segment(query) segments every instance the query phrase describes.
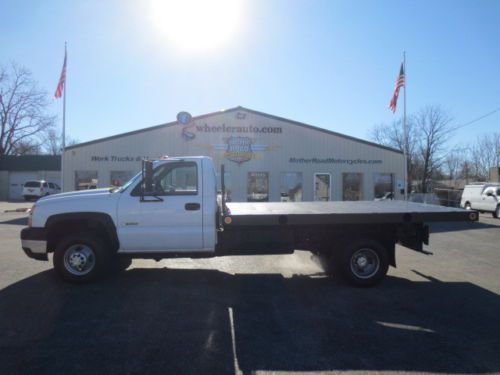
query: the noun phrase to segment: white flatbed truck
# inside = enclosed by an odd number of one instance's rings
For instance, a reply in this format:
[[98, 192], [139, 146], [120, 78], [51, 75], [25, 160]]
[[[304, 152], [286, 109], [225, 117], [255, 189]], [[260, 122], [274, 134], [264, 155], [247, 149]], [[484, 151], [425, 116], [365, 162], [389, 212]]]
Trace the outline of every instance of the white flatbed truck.
[[321, 202], [243, 203], [225, 203], [224, 181], [222, 181], [222, 199], [218, 199], [215, 167], [209, 156], [168, 158], [154, 161], [144, 160], [142, 171], [120, 188], [70, 192], [50, 196], [38, 200], [30, 212], [28, 227], [21, 231], [22, 248], [29, 257], [40, 260], [48, 260], [48, 253], [53, 253], [53, 263], [57, 272], [63, 279], [73, 282], [86, 282], [95, 280], [110, 270], [127, 268], [133, 258], [148, 258], [157, 259], [185, 257], [194, 258], [242, 255], [291, 254], [297, 249], [309, 251], [321, 258], [327, 270], [336, 273], [352, 284], [359, 286], [372, 286], [383, 279], [390, 265], [395, 266], [395, 243], [424, 254], [423, 243], [428, 244], [429, 232], [427, 223], [438, 221], [476, 221], [478, 216], [476, 211], [397, 201]]

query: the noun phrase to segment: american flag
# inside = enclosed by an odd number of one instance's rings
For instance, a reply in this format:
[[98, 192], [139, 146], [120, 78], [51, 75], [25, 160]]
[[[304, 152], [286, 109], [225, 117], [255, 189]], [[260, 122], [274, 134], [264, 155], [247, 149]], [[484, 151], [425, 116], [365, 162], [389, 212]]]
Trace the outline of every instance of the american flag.
[[64, 89], [66, 78], [66, 74], [67, 56], [67, 52], [65, 48], [65, 53], [63, 66], [59, 82], [56, 89], [54, 96], [54, 99], [57, 99], [61, 97]]
[[399, 75], [397, 79], [395, 89], [392, 98], [390, 102], [390, 107], [389, 105], [390, 110], [394, 113], [396, 110], [397, 102], [399, 94], [400, 88], [404, 86], [405, 86], [405, 77], [404, 66], [402, 62]]

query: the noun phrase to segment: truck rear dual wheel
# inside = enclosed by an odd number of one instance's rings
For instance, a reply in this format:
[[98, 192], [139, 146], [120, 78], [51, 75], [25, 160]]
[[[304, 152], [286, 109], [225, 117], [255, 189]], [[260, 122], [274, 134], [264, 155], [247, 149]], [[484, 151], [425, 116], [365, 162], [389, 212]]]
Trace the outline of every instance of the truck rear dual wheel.
[[64, 280], [76, 283], [83, 283], [93, 281], [102, 275], [108, 269], [110, 262], [110, 254], [101, 238], [89, 233], [81, 233], [77, 234], [72, 234], [65, 237], [59, 242], [55, 250], [53, 260], [54, 266], [57, 272]]
[[380, 242], [373, 240], [359, 240], [354, 242], [347, 244], [339, 254], [333, 258], [335, 268], [346, 281], [354, 286], [366, 287], [375, 285], [381, 281], [385, 276], [388, 270], [389, 264], [389, 258], [386, 249]]

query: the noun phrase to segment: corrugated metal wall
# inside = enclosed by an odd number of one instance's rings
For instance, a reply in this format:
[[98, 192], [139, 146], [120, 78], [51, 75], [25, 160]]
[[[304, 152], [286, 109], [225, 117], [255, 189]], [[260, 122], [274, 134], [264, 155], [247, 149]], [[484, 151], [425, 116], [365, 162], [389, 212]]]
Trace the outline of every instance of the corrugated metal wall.
[[[248, 172], [269, 172], [270, 201], [280, 201], [280, 172], [301, 172], [303, 176], [303, 200], [313, 200], [313, 183], [314, 173], [324, 172], [332, 175], [332, 200], [342, 200], [342, 172], [358, 172], [363, 174], [363, 199], [373, 200], [373, 173], [393, 173], [395, 178], [395, 184], [403, 181], [403, 167], [404, 159], [402, 154], [366, 143], [306, 127], [290, 122], [241, 109], [218, 113], [211, 116], [197, 119], [187, 128], [179, 124], [133, 134], [71, 148], [65, 152], [65, 191], [75, 189], [75, 171], [97, 171], [99, 187], [110, 186], [110, 171], [120, 171], [139, 170], [141, 157], [201, 155], [211, 156], [215, 161], [218, 169], [223, 162], [232, 179], [233, 201], [246, 201]], [[249, 148], [252, 159], [238, 163], [227, 159], [233, 157], [238, 157], [238, 153], [230, 153], [237, 149], [237, 143], [244, 150]], [[374, 160], [382, 163], [368, 164]], [[294, 158], [301, 162], [290, 162]], [[339, 162], [339, 158], [349, 162]]]

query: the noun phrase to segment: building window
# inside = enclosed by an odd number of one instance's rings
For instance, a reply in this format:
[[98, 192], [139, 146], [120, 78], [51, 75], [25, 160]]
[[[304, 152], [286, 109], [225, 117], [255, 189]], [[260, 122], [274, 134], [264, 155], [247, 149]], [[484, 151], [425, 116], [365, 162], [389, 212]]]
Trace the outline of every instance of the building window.
[[280, 175], [280, 191], [281, 201], [292, 201], [290, 202], [302, 201], [303, 191], [303, 178], [301, 172], [282, 172]]
[[331, 178], [330, 174], [324, 173], [314, 173], [314, 201], [331, 201]]
[[98, 175], [97, 171], [75, 171], [75, 190], [80, 190], [95, 189], [97, 188], [98, 180]]
[[117, 187], [121, 186], [132, 178], [137, 172], [131, 171], [111, 171], [110, 173], [110, 177], [111, 185], [115, 187]]
[[265, 202], [269, 201], [269, 172], [249, 172], [247, 182], [247, 201], [252, 202]]
[[362, 177], [363, 177], [362, 173], [343, 173], [343, 201], [357, 201], [362, 199]]
[[393, 174], [389, 173], [374, 173], [373, 177], [374, 193], [374, 198], [386, 198], [390, 199], [394, 192], [394, 181]]

